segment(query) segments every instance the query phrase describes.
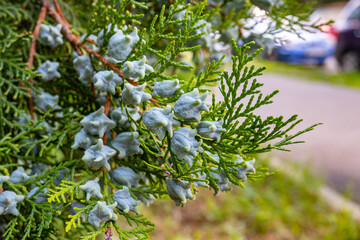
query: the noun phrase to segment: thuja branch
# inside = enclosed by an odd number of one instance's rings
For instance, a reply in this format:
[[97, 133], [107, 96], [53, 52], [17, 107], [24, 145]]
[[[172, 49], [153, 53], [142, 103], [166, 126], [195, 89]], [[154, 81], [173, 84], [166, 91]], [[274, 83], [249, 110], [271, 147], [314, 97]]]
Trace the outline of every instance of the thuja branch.
[[[62, 26], [62, 30], [67, 40], [71, 43], [78, 47], [82, 47], [85, 51], [92, 55], [93, 55], [99, 59], [103, 64], [107, 66], [112, 70], [117, 73], [120, 77], [124, 79], [131, 84], [135, 86], [138, 86], [137, 82], [132, 79], [128, 78], [125, 78], [124, 73], [116, 67], [116, 65], [110, 62], [104, 58], [101, 54], [96, 51], [95, 51], [88, 46], [83, 42], [82, 42], [76, 34], [72, 33], [69, 27], [61, 16], [54, 8], [50, 3], [49, 0], [42, 0], [42, 4], [47, 8], [49, 13], [56, 21], [56, 22], [61, 24]], [[156, 100], [152, 98], [150, 100], [155, 106], [160, 107], [160, 106], [156, 101]]]
[[[8, 49], [0, 52], [0, 157], [4, 163], [0, 168], [0, 224], [8, 222], [3, 239], [49, 239], [56, 232], [68, 231], [75, 222], [81, 224], [77, 230], [56, 237], [63, 239], [94, 239], [97, 235], [106, 231], [105, 239], [110, 239], [111, 233], [107, 229], [113, 223], [121, 239], [145, 239], [153, 225], [141, 215], [136, 207], [142, 202], [148, 205], [158, 198], [169, 197], [178, 205], [185, 206], [187, 200], [193, 200], [200, 187], [211, 188], [217, 193], [231, 190], [233, 184], [240, 186], [248, 179], [253, 180], [269, 175], [266, 168], [256, 166], [254, 155], [272, 149], [284, 150], [287, 145], [301, 142], [292, 139], [312, 128], [290, 135], [290, 131], [299, 123], [295, 116], [286, 121], [281, 117], [270, 117], [263, 119], [253, 113], [257, 108], [269, 104], [274, 94], [262, 95], [256, 78], [263, 71], [248, 65], [259, 52], [249, 55], [249, 44], [239, 47], [233, 39], [233, 58], [226, 58], [213, 45], [230, 43], [230, 35], [223, 39], [214, 37], [217, 30], [223, 33], [234, 29], [236, 37], [235, 21], [251, 17], [245, 9], [251, 9], [253, 1], [248, 1], [245, 8], [227, 13], [225, 5], [232, 1], [226, 1], [215, 8], [207, 8], [206, 1], [194, 1], [184, 7], [185, 0], [175, 0], [170, 7], [160, 7], [157, 1], [118, 0], [76, 1], [43, 0], [27, 2], [26, 6], [8, 1], [11, 8], [5, 11], [5, 22], [18, 21], [13, 23], [13, 34], [0, 42], [0, 50], [3, 45]], [[224, 100], [217, 103], [214, 93], [211, 106], [206, 103], [208, 84], [218, 84]], [[28, 115], [29, 89], [34, 90], [35, 122]], [[114, 223], [120, 217], [127, 221], [132, 229], [126, 230]], [[234, 61], [229, 74], [219, 68], [226, 61]], [[224, 17], [222, 24], [212, 26], [209, 21], [220, 14]], [[75, 26], [95, 40], [80, 38]], [[30, 53], [23, 51], [23, 40], [31, 42]], [[34, 54], [42, 64], [34, 71], [25, 68], [37, 65]], [[40, 23], [48, 14], [53, 26]], [[21, 33], [28, 30], [29, 22], [34, 29], [30, 36]], [[187, 74], [179, 69], [191, 69], [194, 64], [196, 70]], [[109, 63], [107, 56], [116, 59], [120, 64]], [[274, 144], [265, 144], [275, 139], [281, 139]], [[94, 9], [91, 18], [86, 11]], [[25, 87], [18, 86], [21, 78]], [[42, 41], [35, 42], [38, 34]], [[79, 54], [75, 58], [72, 49]], [[98, 36], [88, 34], [99, 32]]]

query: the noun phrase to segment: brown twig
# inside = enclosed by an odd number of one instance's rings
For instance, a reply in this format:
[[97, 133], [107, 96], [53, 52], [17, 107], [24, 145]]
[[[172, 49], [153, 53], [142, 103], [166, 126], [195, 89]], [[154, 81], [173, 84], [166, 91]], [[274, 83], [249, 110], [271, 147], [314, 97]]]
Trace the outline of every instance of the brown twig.
[[78, 55], [83, 55], [83, 54], [77, 45], [71, 44], [73, 48], [74, 48]]
[[96, 90], [94, 86], [94, 85], [93, 81], [91, 84], [90, 82], [90, 87], [93, 94], [94, 98], [96, 98]]
[[[110, 99], [110, 95], [111, 94], [107, 93], [105, 106], [104, 113], [106, 115], [108, 115], [110, 108], [110, 103], [111, 103]], [[103, 143], [106, 144], [107, 138], [107, 133], [105, 133], [103, 137]]]
[[42, 22], [45, 18], [46, 16], [47, 10], [45, 6], [43, 6], [40, 12], [32, 35], [33, 35], [30, 49], [29, 54], [28, 64], [27, 64], [26, 68], [31, 68], [33, 65], [34, 58], [36, 53], [36, 39], [38, 35], [40, 30], [40, 26]]
[[[42, 6], [41, 10], [38, 17], [34, 30], [32, 34], [32, 39], [29, 54], [28, 64], [27, 64], [26, 68], [31, 68], [33, 67], [33, 63], [36, 52], [36, 39], [38, 35], [40, 30], [40, 26], [42, 22], [45, 18], [46, 17], [47, 9], [45, 6]], [[29, 90], [27, 91], [30, 96], [28, 102], [30, 113], [32, 120], [36, 119], [35, 118], [34, 113], [34, 108], [32, 98], [32, 94], [31, 89], [27, 89]], [[33, 83], [33, 79], [31, 78], [30, 77], [29, 82], [32, 86]], [[24, 87], [25, 83], [21, 81], [20, 86]]]
[[104, 113], [106, 115], [108, 115], [110, 108], [110, 102], [111, 104], [110, 99], [110, 95], [111, 94], [107, 93], [105, 106]]
[[97, 43], [93, 40], [89, 38], [87, 38], [87, 41], [91, 43], [91, 44], [95, 44]]
[[69, 23], [64, 16], [63, 12], [60, 5], [57, 0], [53, 0], [55, 6], [59, 14], [63, 20], [65, 24], [66, 24], [68, 28], [70, 28], [70, 24]]
[[[137, 82], [132, 79], [128, 78], [125, 78], [123, 72], [118, 69], [115, 64], [112, 63], [105, 59], [101, 54], [96, 51], [95, 51], [85, 44], [84, 42], [80, 41], [79, 37], [76, 34], [72, 33], [70, 29], [66, 24], [59, 13], [55, 10], [48, 0], [42, 0], [43, 6], [46, 6], [49, 12], [49, 14], [59, 23], [63, 25], [62, 30], [65, 36], [65, 37], [68, 41], [76, 46], [81, 47], [87, 52], [92, 55], [93, 55], [99, 59], [103, 64], [107, 66], [112, 70], [117, 73], [120, 77], [124, 79], [131, 84], [137, 86], [138, 84]], [[150, 99], [150, 103], [151, 101], [155, 106], [160, 107], [160, 106], [155, 99]]]
[[81, 47], [88, 52], [88, 53], [93, 55], [99, 59], [103, 64], [107, 66], [115, 72], [122, 78], [127, 80], [127, 81], [133, 85], [137, 85], [138, 84], [134, 80], [125, 78], [123, 72], [122, 72], [117, 68], [116, 68], [115, 64], [111, 63], [104, 58], [101, 54], [95, 51], [81, 41], [80, 41], [78, 36], [76, 34], [72, 33], [70, 29], [64, 22], [64, 21], [60, 15], [51, 5], [49, 1], [50, 0], [42, 0], [43, 4], [44, 5], [48, 8], [49, 14], [59, 23], [63, 25], [62, 30], [67, 40], [71, 43], [77, 46]]
[[156, 102], [158, 101], [152, 98], [151, 100], [150, 98], [150, 102], [152, 102], [154, 106], [159, 107], [160, 109], [161, 106]]

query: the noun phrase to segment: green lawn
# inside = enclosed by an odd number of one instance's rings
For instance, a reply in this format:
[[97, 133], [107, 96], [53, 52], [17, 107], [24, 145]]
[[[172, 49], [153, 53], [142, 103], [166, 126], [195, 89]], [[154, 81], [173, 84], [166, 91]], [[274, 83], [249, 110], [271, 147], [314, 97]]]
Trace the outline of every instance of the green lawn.
[[285, 63], [266, 60], [262, 59], [259, 59], [253, 63], [257, 66], [266, 66], [265, 74], [270, 72], [283, 74], [288, 75], [301, 77], [303, 79], [314, 81], [320, 81], [327, 82], [338, 85], [344, 85], [357, 88], [360, 88], [360, 72], [342, 73], [329, 73], [321, 67], [317, 66], [304, 66], [290, 65]]
[[140, 212], [156, 223], [156, 229], [151, 239], [161, 240], [212, 239], [220, 240], [235, 239], [265, 240], [292, 239], [337, 239], [341, 240], [360, 239], [360, 225], [352, 219], [347, 212], [336, 212], [327, 205], [317, 194], [321, 184], [320, 180], [312, 176], [306, 170], [300, 170], [295, 178], [281, 172], [262, 180], [252, 183], [247, 182], [245, 190], [238, 188], [229, 193], [222, 193], [218, 196], [214, 197], [210, 191], [204, 190], [199, 193], [196, 200], [188, 202], [185, 208], [176, 207], [171, 200], [160, 200], [148, 208], [141, 207]]

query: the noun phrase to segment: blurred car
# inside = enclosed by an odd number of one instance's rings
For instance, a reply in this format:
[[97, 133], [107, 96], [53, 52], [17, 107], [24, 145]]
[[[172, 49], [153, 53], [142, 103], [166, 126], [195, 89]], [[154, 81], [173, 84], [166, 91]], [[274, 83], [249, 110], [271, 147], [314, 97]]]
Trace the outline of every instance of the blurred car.
[[322, 65], [328, 57], [334, 56], [336, 42], [335, 38], [329, 34], [319, 30], [313, 33], [305, 31], [301, 32], [299, 36], [294, 34], [289, 34], [281, 38], [286, 39], [286, 42], [278, 46], [275, 50], [275, 56], [278, 61], [286, 62], [290, 64], [305, 65]]
[[[326, 25], [320, 30], [312, 29], [309, 31], [302, 29], [298, 26], [293, 26], [294, 28], [291, 32], [283, 30], [279, 30], [275, 23], [270, 19], [264, 17], [260, 11], [257, 16], [246, 20], [242, 30], [243, 42], [239, 42], [239, 46], [246, 42], [254, 41], [265, 50], [261, 56], [264, 58], [286, 62], [290, 64], [307, 65], [320, 65], [324, 64], [326, 59], [334, 56], [336, 44], [336, 38], [331, 34], [329, 34], [330, 27]], [[315, 22], [320, 23], [319, 21], [326, 23], [332, 17], [339, 12], [339, 8], [325, 6], [317, 9], [310, 17], [309, 24]], [[296, 33], [292, 32], [296, 29]]]
[[344, 71], [360, 70], [360, 0], [352, 0], [345, 6], [340, 14], [338, 21], [334, 25], [333, 29], [333, 33], [337, 38], [337, 43], [336, 48], [335, 55], [340, 65]]

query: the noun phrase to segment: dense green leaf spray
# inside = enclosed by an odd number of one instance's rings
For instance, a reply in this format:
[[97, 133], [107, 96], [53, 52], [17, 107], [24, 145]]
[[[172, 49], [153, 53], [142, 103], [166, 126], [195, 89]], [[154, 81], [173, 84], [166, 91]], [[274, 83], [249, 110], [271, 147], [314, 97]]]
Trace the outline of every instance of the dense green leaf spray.
[[[275, 30], [282, 29], [295, 32], [299, 29], [318, 26], [305, 23], [309, 16], [311, 6], [299, 4], [291, 0], [237, 1], [161, 1], [111, 0], [86, 1], [34, 0], [0, 1], [0, 223], [1, 239], [94, 239], [99, 233], [106, 233], [106, 239], [111, 239], [111, 226], [122, 239], [147, 238], [154, 225], [138, 212], [137, 206], [144, 202], [148, 207], [155, 199], [170, 197], [178, 205], [185, 206], [188, 200], [194, 200], [200, 187], [213, 189], [216, 194], [231, 190], [232, 185], [243, 186], [243, 181], [268, 176], [268, 170], [255, 164], [255, 155], [275, 149], [283, 150], [286, 145], [297, 143], [292, 140], [302, 133], [312, 130], [314, 126], [293, 134], [288, 133], [300, 122], [295, 115], [287, 119], [271, 116], [263, 118], [255, 114], [254, 110], [271, 103], [276, 91], [268, 95], [261, 94], [261, 84], [256, 79], [265, 69], [252, 67], [251, 62], [262, 51], [251, 49], [253, 39], [261, 46], [263, 37], [271, 35]], [[252, 32], [254, 25], [263, 21], [254, 14], [257, 10], [271, 25], [260, 35]], [[213, 86], [219, 87], [224, 100], [218, 102], [212, 92]], [[118, 218], [126, 219], [130, 227], [118, 226]]]

